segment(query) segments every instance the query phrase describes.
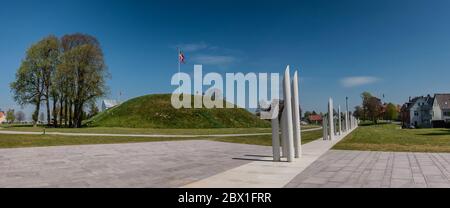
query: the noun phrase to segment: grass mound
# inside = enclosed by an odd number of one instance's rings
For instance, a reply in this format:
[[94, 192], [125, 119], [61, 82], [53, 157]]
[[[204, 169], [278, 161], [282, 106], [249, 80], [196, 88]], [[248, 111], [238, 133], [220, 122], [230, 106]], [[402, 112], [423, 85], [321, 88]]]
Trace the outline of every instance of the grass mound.
[[225, 108], [221, 109], [208, 109], [204, 108], [198, 109], [176, 109], [171, 106], [171, 94], [157, 94], [153, 95], [148, 95], [132, 99], [116, 107], [101, 113], [87, 121], [86, 125], [90, 127], [117, 127], [140, 128], [263, 128], [270, 127], [270, 123], [260, 119], [251, 113], [244, 109], [236, 108], [229, 109]]

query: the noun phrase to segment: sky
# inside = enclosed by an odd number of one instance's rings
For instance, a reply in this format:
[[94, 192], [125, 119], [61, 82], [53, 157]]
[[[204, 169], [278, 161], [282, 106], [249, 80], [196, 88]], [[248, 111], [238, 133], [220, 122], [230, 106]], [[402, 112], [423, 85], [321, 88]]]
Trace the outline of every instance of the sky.
[[18, 0], [12, 1], [0, 0], [0, 108], [4, 110], [10, 108], [21, 109], [14, 103], [9, 87], [28, 47], [32, 44], [49, 35], [61, 36], [78, 32], [93, 35], [100, 41], [111, 78], [107, 81], [110, 91], [106, 98], [117, 99], [122, 91], [122, 100], [153, 93], [171, 93], [177, 87], [170, 84], [172, 75], [177, 72], [178, 60], [176, 47], [181, 47], [184, 51], [187, 63], [182, 66], [182, 71], [191, 73], [194, 64], [203, 64], [203, 72], [230, 72], [283, 72], [287, 65], [299, 70], [300, 82], [300, 102], [304, 110], [325, 111], [328, 98], [333, 96], [335, 105], [343, 105], [348, 95], [350, 108], [361, 103], [360, 93], [366, 90], [379, 97], [385, 96], [383, 101], [401, 104], [411, 96], [450, 92], [450, 11], [450, 1], [444, 0], [355, 0], [273, 1], [259, 0], [237, 1], [233, 0], [199, 1], [75, 0]]

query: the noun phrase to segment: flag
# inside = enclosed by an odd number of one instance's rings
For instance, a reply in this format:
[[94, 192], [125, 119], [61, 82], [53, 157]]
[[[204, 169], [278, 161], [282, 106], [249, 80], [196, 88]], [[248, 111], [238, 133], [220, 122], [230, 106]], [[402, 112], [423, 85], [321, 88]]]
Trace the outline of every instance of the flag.
[[181, 63], [185, 63], [185, 57], [182, 51], [180, 51], [179, 54], [179, 62]]

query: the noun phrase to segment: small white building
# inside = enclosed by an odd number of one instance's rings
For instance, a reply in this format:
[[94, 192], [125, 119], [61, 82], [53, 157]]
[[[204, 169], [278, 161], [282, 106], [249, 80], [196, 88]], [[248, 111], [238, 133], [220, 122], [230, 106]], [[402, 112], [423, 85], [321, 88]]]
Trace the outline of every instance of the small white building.
[[433, 102], [434, 98], [429, 95], [427, 96], [422, 96], [416, 97], [412, 99], [410, 98], [408, 102], [404, 104], [402, 109], [403, 121], [403, 125], [410, 126], [425, 128], [429, 128], [432, 127]]
[[116, 100], [103, 100], [102, 105], [102, 109], [100, 110], [105, 111], [116, 106], [120, 105], [120, 102]]
[[450, 94], [435, 94], [433, 105], [433, 112], [432, 119], [433, 127], [444, 127], [449, 126], [450, 122]]

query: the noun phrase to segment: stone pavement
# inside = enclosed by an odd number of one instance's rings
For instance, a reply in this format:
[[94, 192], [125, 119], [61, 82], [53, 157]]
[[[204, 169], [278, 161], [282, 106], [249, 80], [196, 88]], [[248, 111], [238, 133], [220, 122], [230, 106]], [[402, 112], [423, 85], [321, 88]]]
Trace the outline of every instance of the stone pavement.
[[5, 149], [0, 149], [0, 187], [178, 187], [251, 162], [247, 160], [232, 159], [244, 157], [249, 154], [271, 154], [271, 147], [206, 141], [194, 141], [158, 142], [119, 144], [89, 145]]
[[384, 187], [400, 188], [417, 187], [430, 187], [437, 188], [441, 187], [450, 188], [450, 153], [421, 153], [391, 152], [350, 151], [335, 150], [331, 150], [321, 157], [304, 171], [293, 179], [290, 183], [284, 186], [289, 188], [310, 187], [369, 187], [373, 188]]
[[279, 188], [283, 187], [315, 161], [348, 134], [355, 130], [353, 129], [348, 132], [336, 137], [332, 141], [328, 140], [319, 139], [306, 144], [302, 145], [302, 157], [291, 162], [274, 162], [271, 156], [262, 157], [257, 161], [243, 165], [205, 179], [194, 182], [183, 187], [192, 188]]

